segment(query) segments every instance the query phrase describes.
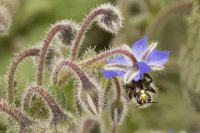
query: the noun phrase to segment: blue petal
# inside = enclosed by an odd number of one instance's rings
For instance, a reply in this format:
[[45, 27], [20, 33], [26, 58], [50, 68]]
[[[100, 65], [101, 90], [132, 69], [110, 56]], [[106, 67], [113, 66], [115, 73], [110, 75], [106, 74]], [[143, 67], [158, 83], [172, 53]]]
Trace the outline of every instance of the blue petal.
[[155, 50], [152, 51], [147, 58], [147, 63], [150, 65], [158, 65], [163, 66], [167, 61], [169, 57], [170, 52], [168, 51], [160, 51], [155, 49]]
[[131, 50], [132, 48], [132, 51], [134, 55], [138, 60], [141, 59], [144, 54], [148, 48], [147, 41], [147, 36], [144, 36], [144, 37], [133, 44]]
[[138, 66], [140, 74], [142, 74], [147, 73], [151, 71], [151, 69], [146, 63], [142, 62], [138, 62]]
[[143, 78], [143, 74], [146, 73], [150, 72], [151, 70], [151, 69], [146, 63], [142, 62], [138, 62], [139, 73], [132, 79], [136, 81], [137, 81]]
[[135, 81], [137, 81], [141, 79], [141, 76], [139, 72], [133, 79]]
[[110, 78], [116, 76], [122, 76], [127, 72], [120, 70], [102, 70], [102, 74], [103, 74], [105, 78]]
[[110, 64], [117, 64], [128, 65], [128, 61], [125, 57], [121, 56], [117, 56], [113, 58], [106, 61]]

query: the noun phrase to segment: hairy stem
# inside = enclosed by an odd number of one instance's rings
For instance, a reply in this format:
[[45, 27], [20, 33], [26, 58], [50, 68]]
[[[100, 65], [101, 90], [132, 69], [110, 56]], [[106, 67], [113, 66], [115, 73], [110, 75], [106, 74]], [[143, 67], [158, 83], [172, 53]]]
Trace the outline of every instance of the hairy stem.
[[24, 115], [24, 114], [14, 107], [9, 104], [9, 103], [2, 101], [0, 103], [0, 111], [2, 111], [8, 114], [14, 119], [16, 120], [20, 127], [21, 132], [22, 131], [33, 124], [36, 123], [35, 121], [31, 120]]
[[8, 72], [7, 80], [8, 82], [7, 81], [8, 97], [10, 102], [12, 102], [14, 98], [14, 78], [16, 69], [18, 65], [21, 61], [27, 57], [32, 56], [38, 56], [40, 51], [40, 49], [34, 48], [30, 48], [32, 49], [28, 49], [22, 52], [13, 59], [10, 65]]
[[73, 44], [73, 46], [72, 50], [71, 57], [72, 60], [76, 60], [77, 56], [79, 51], [80, 43], [86, 31], [90, 24], [96, 17], [105, 13], [105, 9], [100, 9], [93, 11], [85, 20], [82, 25], [82, 26], [77, 35]]
[[159, 26], [160, 25], [167, 20], [168, 20], [168, 18], [169, 16], [174, 14], [176, 12], [185, 8], [191, 7], [193, 3], [193, 0], [190, 0], [182, 2], [181, 3], [179, 2], [171, 6], [170, 7], [159, 14], [149, 27], [146, 32], [149, 38], [151, 38], [153, 34]]
[[37, 94], [45, 100], [47, 104], [53, 115], [53, 118], [51, 122], [53, 122], [55, 124], [60, 122], [61, 121], [67, 120], [68, 118], [67, 114], [64, 113], [55, 101], [50, 95], [47, 90], [40, 86], [32, 86], [34, 87], [29, 87], [27, 91], [24, 96], [23, 101], [23, 106], [26, 107], [29, 105], [29, 100], [30, 102], [31, 95], [36, 94]]
[[113, 80], [115, 84], [116, 91], [117, 97], [116, 96], [116, 101], [120, 101], [121, 97], [121, 89], [119, 81], [116, 77], [113, 77]]
[[56, 66], [54, 71], [53, 72], [52, 76], [52, 80], [55, 84], [56, 82], [57, 84], [58, 76], [63, 66], [67, 66], [68, 67], [75, 72], [77, 76], [80, 80], [82, 82], [83, 88], [91, 85], [91, 84], [88, 78], [85, 74], [79, 67], [79, 66], [73, 63], [72, 61], [68, 60], [64, 60]]
[[120, 49], [115, 49], [109, 50], [99, 54], [95, 57], [91, 59], [84, 62], [83, 64], [90, 65], [91, 65], [106, 58], [116, 55], [122, 55], [127, 57], [131, 60], [134, 65], [135, 63], [136, 65], [137, 61], [133, 54], [128, 50], [123, 49], [119, 48]]
[[55, 35], [56, 33], [60, 31], [65, 29], [66, 27], [65, 25], [59, 24], [55, 26], [50, 30], [45, 38], [42, 49], [41, 50], [41, 54], [40, 54], [38, 66], [37, 71], [37, 83], [38, 85], [42, 85], [43, 73], [44, 68], [44, 64], [46, 56], [47, 51], [50, 43], [52, 39]]

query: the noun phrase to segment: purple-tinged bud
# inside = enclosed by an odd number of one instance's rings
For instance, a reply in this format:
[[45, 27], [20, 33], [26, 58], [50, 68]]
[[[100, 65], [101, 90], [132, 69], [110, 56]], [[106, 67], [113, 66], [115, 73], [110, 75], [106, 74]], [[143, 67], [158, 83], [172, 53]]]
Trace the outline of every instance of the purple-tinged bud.
[[100, 122], [99, 122], [96, 120], [92, 118], [87, 118], [87, 119], [83, 121], [81, 128], [81, 133], [100, 133], [101, 131], [101, 129]]
[[108, 31], [114, 34], [117, 34], [119, 30], [122, 26], [122, 18], [118, 9], [116, 8], [118, 7], [113, 6], [110, 4], [103, 4], [91, 11], [91, 13], [87, 16], [82, 25], [78, 33], [77, 34], [76, 38], [74, 40], [72, 50], [71, 58], [72, 60], [76, 60], [80, 47], [83, 37], [89, 26], [95, 20], [97, 20], [100, 26], [101, 27], [107, 31]]
[[74, 40], [79, 29], [79, 25], [71, 21], [67, 20], [63, 20], [59, 22], [60, 24], [65, 25], [65, 29], [64, 29], [61, 31], [60, 32], [58, 35], [58, 37], [64, 45], [71, 45], [73, 40]]
[[[61, 32], [62, 31], [66, 31], [64, 30], [69, 29], [70, 25], [66, 25], [66, 24], [70, 24], [69, 22], [67, 23], [68, 22], [64, 23], [63, 20], [60, 24], [59, 22], [52, 26], [44, 39], [42, 48], [41, 49], [39, 60], [38, 66], [37, 69], [37, 83], [38, 85], [42, 85], [43, 75], [44, 65], [46, 57], [47, 51], [51, 42], [53, 38], [56, 34], [57, 33]], [[69, 33], [72, 34], [74, 33]]]
[[104, 10], [104, 14], [100, 15], [97, 17], [97, 21], [100, 26], [101, 27], [107, 31], [108, 31], [114, 34], [117, 34], [120, 29], [122, 28], [122, 24], [123, 18], [122, 18], [120, 10], [119, 11], [118, 7], [114, 6], [113, 5], [108, 3], [109, 4], [103, 4], [99, 6], [96, 10], [102, 9]]
[[122, 90], [121, 85], [118, 79], [119, 78], [114, 77], [113, 80], [113, 81], [115, 85], [115, 87], [114, 87], [116, 90], [116, 96], [115, 100], [111, 103], [111, 120], [113, 121], [114, 125], [115, 128], [116, 126], [116, 125], [121, 123], [122, 122], [127, 111], [126, 108], [127, 110], [127, 105], [126, 101], [122, 96]]
[[112, 120], [114, 124], [120, 124], [123, 120], [127, 110], [125, 99], [121, 98], [120, 100], [115, 100], [111, 105], [111, 120]]

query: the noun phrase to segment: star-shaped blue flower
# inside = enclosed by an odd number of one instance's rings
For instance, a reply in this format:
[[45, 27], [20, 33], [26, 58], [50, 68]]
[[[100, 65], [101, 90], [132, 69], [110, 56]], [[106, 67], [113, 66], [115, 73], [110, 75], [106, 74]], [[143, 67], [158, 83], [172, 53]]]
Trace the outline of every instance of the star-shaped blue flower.
[[124, 76], [124, 78], [125, 82], [129, 82], [132, 80], [138, 81], [138, 80], [142, 79], [144, 73], [147, 73], [153, 70], [162, 70], [164, 67], [164, 65], [167, 61], [169, 57], [169, 51], [160, 51], [155, 49], [157, 45], [157, 43], [153, 43], [150, 45], [147, 44], [147, 38], [145, 35], [145, 37], [140, 40], [139, 40], [133, 44], [134, 45], [130, 48], [129, 49], [133, 54], [137, 60], [137, 66], [134, 66], [131, 62], [130, 60], [123, 56], [117, 56], [107, 61], [108, 63], [102, 71], [103, 75], [107, 78], [109, 78], [117, 76]]

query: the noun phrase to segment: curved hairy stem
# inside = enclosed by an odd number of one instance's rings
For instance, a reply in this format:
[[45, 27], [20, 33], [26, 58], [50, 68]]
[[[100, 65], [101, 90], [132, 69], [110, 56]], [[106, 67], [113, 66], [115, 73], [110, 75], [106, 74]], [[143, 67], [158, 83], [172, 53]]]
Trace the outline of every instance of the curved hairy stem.
[[81, 41], [86, 31], [90, 24], [97, 16], [105, 13], [105, 10], [103, 9], [98, 9], [100, 10], [96, 10], [89, 15], [85, 20], [82, 25], [82, 26], [75, 39], [75, 43], [74, 41], [72, 51], [71, 58], [73, 60], [75, 60], [77, 57], [80, 44]]
[[[64, 66], [65, 66], [72, 70], [76, 76], [79, 80], [80, 84], [81, 85], [76, 88], [78, 88], [76, 93], [77, 95], [76, 99], [77, 98], [79, 102], [85, 110], [94, 115], [99, 115], [101, 111], [103, 102], [102, 97], [102, 93], [99, 85], [90, 80], [87, 76], [81, 69], [78, 65], [74, 63], [70, 60], [64, 60], [56, 66], [55, 69], [52, 74], [52, 80], [55, 84], [57, 82], [58, 76], [60, 72], [63, 67]], [[80, 111], [79, 109], [78, 107], [78, 111]]]
[[119, 81], [116, 77], [113, 77], [113, 80], [115, 84], [116, 91], [117, 97], [116, 96], [116, 101], [119, 101], [121, 98], [121, 89]]
[[32, 49], [28, 49], [22, 52], [15, 57], [12, 61], [9, 68], [7, 77], [8, 81], [7, 79], [8, 83], [7, 81], [8, 97], [10, 102], [12, 102], [14, 98], [14, 78], [16, 69], [19, 63], [24, 59], [30, 56], [38, 56], [40, 51], [40, 49], [34, 48], [30, 48]]
[[55, 35], [58, 32], [62, 30], [65, 30], [66, 28], [66, 26], [62, 24], [59, 24], [55, 26], [50, 30], [45, 38], [42, 49], [41, 48], [41, 53], [39, 59], [37, 71], [37, 83], [38, 85], [42, 85], [43, 72], [44, 68], [44, 64], [46, 56], [47, 51], [50, 43], [52, 39]]
[[21, 112], [19, 110], [8, 103], [4, 101], [0, 101], [0, 111], [2, 111], [6, 113], [11, 116], [14, 120], [16, 120], [20, 127], [20, 131], [22, 131], [29, 127], [30, 126], [36, 123], [35, 121], [31, 120], [27, 117]]
[[180, 2], [182, 3], [178, 2], [175, 4], [171, 6], [170, 7], [159, 14], [149, 27], [146, 32], [149, 38], [151, 38], [154, 32], [156, 31], [157, 27], [168, 19], [168, 17], [176, 12], [185, 8], [191, 7], [193, 3], [193, 0], [187, 0], [189, 1]]
[[84, 35], [90, 24], [95, 20], [97, 20], [98, 25], [105, 30], [116, 35], [122, 26], [122, 21], [123, 19], [120, 12], [117, 7], [113, 5], [108, 3], [109, 4], [103, 4], [99, 6], [93, 10], [91, 12], [84, 21], [80, 30], [77, 35], [73, 44], [72, 52], [71, 57], [72, 60], [76, 60], [79, 50], [80, 45]]
[[68, 122], [70, 118], [67, 114], [62, 111], [62, 110], [52, 97], [50, 95], [47, 90], [40, 86], [31, 86], [33, 87], [29, 87], [26, 92], [23, 99], [23, 108], [28, 107], [30, 100], [30, 99], [33, 94], [36, 94], [43, 98], [46, 103], [51, 111], [53, 116], [52, 121], [51, 119], [51, 124], [57, 124], [61, 122], [66, 122], [64, 121]]
[[79, 66], [73, 63], [72, 61], [68, 60], [64, 60], [56, 66], [55, 69], [52, 74], [52, 80], [55, 84], [56, 82], [57, 84], [58, 76], [60, 72], [63, 67], [63, 66], [67, 66], [68, 67], [75, 72], [75, 73], [80, 80], [83, 84], [84, 88], [86, 85], [87, 87], [89, 83], [90, 85], [90, 82], [88, 78], [85, 74], [79, 67]]
[[109, 50], [99, 54], [95, 57], [92, 57], [94, 58], [88, 60], [83, 63], [83, 64], [90, 65], [94, 64], [95, 63], [104, 59], [104, 60], [109, 57], [116, 55], [122, 55], [127, 57], [131, 60], [134, 65], [135, 63], [136, 65], [137, 61], [133, 54], [128, 50], [123, 49], [119, 48], [120, 49], [115, 49]]

